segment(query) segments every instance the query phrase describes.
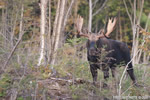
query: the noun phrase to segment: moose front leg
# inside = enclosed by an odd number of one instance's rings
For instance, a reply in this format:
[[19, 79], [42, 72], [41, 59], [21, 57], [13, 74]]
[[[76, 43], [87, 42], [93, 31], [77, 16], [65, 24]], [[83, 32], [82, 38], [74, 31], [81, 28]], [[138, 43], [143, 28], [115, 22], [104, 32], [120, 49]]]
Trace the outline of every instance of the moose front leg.
[[135, 77], [133, 69], [127, 69], [127, 71], [129, 75], [133, 82], [133, 84], [137, 84], [136, 83]]
[[93, 84], [96, 85], [97, 77], [97, 68], [95, 64], [91, 64], [90, 66], [90, 70], [93, 78]]
[[115, 93], [117, 93], [116, 87], [117, 89], [117, 82], [116, 71], [115, 67], [117, 66], [113, 66], [109, 68], [111, 68], [111, 70], [113, 79], [112, 80], [112, 84], [111, 85]]
[[105, 82], [103, 83], [103, 87], [106, 88], [107, 86], [107, 82], [106, 84], [108, 77], [109, 79], [109, 68], [105, 67], [102, 68], [102, 69], [104, 76]]

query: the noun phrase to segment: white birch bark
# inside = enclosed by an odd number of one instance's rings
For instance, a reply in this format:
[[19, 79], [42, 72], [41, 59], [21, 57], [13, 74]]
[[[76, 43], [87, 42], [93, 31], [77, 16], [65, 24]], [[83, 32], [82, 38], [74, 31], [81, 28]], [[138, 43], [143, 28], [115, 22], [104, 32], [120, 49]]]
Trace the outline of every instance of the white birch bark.
[[45, 33], [46, 19], [46, 14], [45, 16], [46, 12], [47, 0], [41, 0], [40, 6], [41, 10], [41, 22], [40, 29], [41, 33], [40, 31], [41, 35], [40, 37], [41, 41], [40, 54], [40, 56], [38, 62], [38, 66], [39, 66], [44, 63], [44, 58], [45, 50], [44, 49], [45, 45], [44, 41], [45, 43]]
[[48, 53], [48, 59], [47, 63], [50, 63], [51, 54], [52, 50], [51, 52], [52, 45], [52, 41], [51, 30], [51, 0], [49, 0], [49, 14], [48, 21], [49, 21], [48, 25], [49, 23], [48, 28], [48, 38], [47, 36], [48, 42], [48, 51], [47, 49]]
[[[60, 10], [60, 2], [61, 4], [60, 0], [58, 0], [57, 6], [55, 19], [53, 28], [52, 41], [52, 46], [53, 44], [52, 51], [53, 51], [54, 51], [55, 39], [57, 32], [56, 34], [57, 30], [58, 21]], [[53, 52], [52, 52], [52, 53], [53, 53]]]
[[51, 47], [50, 58], [50, 62], [49, 60], [50, 64], [54, 64], [55, 60], [53, 59], [54, 57], [55, 52], [54, 48], [55, 44], [55, 39], [57, 32], [58, 21], [60, 10], [60, 5], [61, 1], [59, 0], [58, 1], [57, 6], [55, 19], [53, 27], [53, 31], [51, 39]]
[[58, 23], [59, 22], [58, 24], [56, 37], [55, 40], [56, 38], [55, 48], [54, 46], [54, 51], [56, 51], [58, 49], [60, 36], [61, 32], [62, 24], [64, 16], [65, 6], [65, 1], [67, 0], [63, 0], [61, 3], [60, 13], [58, 14], [60, 14], [59, 17]]
[[[67, 23], [67, 20], [71, 11], [73, 5], [75, 1], [78, 1], [76, 0], [72, 0], [68, 8], [68, 10], [65, 9], [67, 9], [66, 4], [67, 6], [67, 0], [59, 0], [57, 1], [57, 5], [55, 19], [53, 27], [53, 30], [51, 38], [51, 49], [49, 63], [52, 65], [54, 65], [56, 61], [57, 50], [61, 44], [61, 36], [64, 36], [61, 34], [63, 34], [65, 27]], [[65, 13], [66, 11], [66, 15]]]
[[89, 20], [88, 27], [88, 31], [91, 32], [92, 24], [92, 0], [89, 0]]
[[54, 65], [55, 64], [56, 56], [56, 51], [58, 48], [59, 44], [60, 40], [59, 42], [60, 38], [60, 35], [62, 31], [61, 30], [63, 20], [64, 16], [65, 5], [65, 1], [67, 0], [62, 0], [60, 4], [60, 8], [59, 12], [60, 10], [59, 15], [58, 22], [57, 26], [58, 24], [57, 29], [55, 39], [54, 51], [54, 55], [52, 61], [52, 63], [50, 64]]

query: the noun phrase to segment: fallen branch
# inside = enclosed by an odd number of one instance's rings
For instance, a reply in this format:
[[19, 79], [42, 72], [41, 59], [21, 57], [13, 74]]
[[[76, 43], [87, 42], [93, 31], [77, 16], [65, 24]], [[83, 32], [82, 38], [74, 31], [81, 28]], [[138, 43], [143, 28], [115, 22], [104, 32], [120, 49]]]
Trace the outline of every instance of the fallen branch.
[[88, 84], [92, 84], [92, 82], [88, 81], [85, 80], [80, 78], [76, 78], [75, 80], [71, 79], [67, 79], [69, 80], [65, 79], [59, 78], [50, 77], [50, 79], [43, 80], [39, 80], [36, 82], [44, 83], [42, 82], [49, 83], [53, 80], [53, 81], [57, 81], [59, 83], [58, 81], [63, 82], [63, 84], [67, 83], [71, 84], [75, 83], [73, 84], [82, 84], [87, 83]]

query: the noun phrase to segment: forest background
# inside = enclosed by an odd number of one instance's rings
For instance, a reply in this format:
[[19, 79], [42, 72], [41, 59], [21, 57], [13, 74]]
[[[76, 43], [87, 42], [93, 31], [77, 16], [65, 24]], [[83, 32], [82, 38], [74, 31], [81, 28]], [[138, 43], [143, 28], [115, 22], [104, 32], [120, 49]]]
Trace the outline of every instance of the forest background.
[[[110, 99], [117, 95], [126, 96], [146, 96], [150, 98], [150, 78], [149, 80], [150, 72], [150, 39], [149, 35], [150, 27], [150, 0], [40, 0], [0, 0], [0, 98], [4, 99], [19, 100], [30, 100], [32, 99], [37, 100], [41, 99], [45, 100], [54, 99], [83, 99], [87, 100], [105, 98]], [[106, 29], [108, 18], [115, 17], [117, 18], [117, 23], [115, 29], [111, 34], [110, 38], [112, 39], [121, 41], [127, 43], [127, 44], [131, 51], [131, 56], [134, 67], [137, 80], [142, 86], [140, 89], [130, 84], [130, 79], [127, 74], [123, 75], [124, 67], [118, 67], [118, 78], [117, 82], [120, 82], [121, 76], [123, 76], [122, 84], [114, 86], [112, 77], [109, 81], [110, 89], [105, 89], [101, 88], [101, 84], [103, 81], [102, 74], [99, 70], [99, 80], [100, 86], [97, 88], [93, 87], [91, 83], [92, 80], [88, 65], [86, 51], [86, 39], [76, 36], [76, 30], [74, 26], [74, 22], [79, 14], [84, 18], [84, 31], [88, 30], [90, 32], [97, 33], [102, 28]], [[97, 91], [93, 94], [93, 89]], [[117, 92], [121, 89], [121, 93]], [[122, 64], [117, 66], [123, 66]]]

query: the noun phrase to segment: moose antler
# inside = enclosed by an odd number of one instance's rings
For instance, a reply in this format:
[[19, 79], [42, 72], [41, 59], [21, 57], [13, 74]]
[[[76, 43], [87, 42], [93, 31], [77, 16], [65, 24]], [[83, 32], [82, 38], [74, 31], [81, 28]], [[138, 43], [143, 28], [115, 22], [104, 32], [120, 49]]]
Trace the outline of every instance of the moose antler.
[[82, 17], [78, 15], [78, 16], [75, 23], [76, 28], [78, 33], [80, 33], [83, 25], [83, 18]]
[[98, 35], [98, 38], [107, 37], [109, 37], [109, 35], [114, 29], [114, 27], [116, 23], [116, 18], [112, 19], [109, 19], [107, 27], [107, 32], [108, 33], [104, 34], [104, 30], [102, 29], [98, 32], [102, 34]]
[[109, 35], [114, 29], [115, 24], [116, 26], [116, 18], [112, 19], [109, 19], [107, 27], [107, 33], [105, 34], [108, 38], [109, 36]]
[[78, 15], [77, 19], [76, 20], [75, 24], [77, 31], [80, 36], [89, 37], [89, 35], [87, 34], [83, 34], [81, 30], [82, 30], [83, 22], [83, 18], [82, 17]]
[[[99, 33], [102, 33], [100, 35], [96, 36], [96, 38], [109, 37], [109, 35], [114, 29], [114, 27], [116, 23], [116, 18], [112, 19], [114, 18], [110, 19], [109, 19], [107, 27], [107, 32], [108, 33], [104, 34], [104, 30], [102, 28]], [[75, 26], [79, 35], [82, 36], [89, 38], [91, 36], [88, 34], [83, 34], [82, 31], [83, 21], [84, 19], [80, 16], [78, 14], [77, 20], [76, 18]]]

